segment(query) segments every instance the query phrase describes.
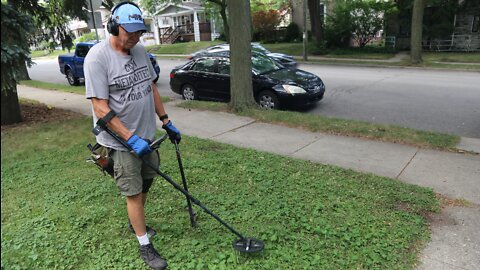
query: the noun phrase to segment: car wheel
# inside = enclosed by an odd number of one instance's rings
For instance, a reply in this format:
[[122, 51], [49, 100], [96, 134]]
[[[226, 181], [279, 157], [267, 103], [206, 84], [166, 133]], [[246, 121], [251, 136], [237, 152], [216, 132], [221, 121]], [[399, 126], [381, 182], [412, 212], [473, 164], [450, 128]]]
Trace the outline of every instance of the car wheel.
[[196, 91], [194, 87], [188, 84], [187, 84], [182, 87], [182, 95], [185, 100], [194, 100], [198, 99]]
[[73, 74], [71, 70], [72, 69], [67, 69], [66, 72], [66, 76], [68, 81], [70, 85], [74, 86], [78, 86], [80, 83], [78, 78], [73, 76]]
[[269, 91], [265, 90], [265, 91], [260, 92], [257, 97], [257, 101], [260, 107], [267, 110], [278, 109], [280, 108], [280, 105], [278, 97], [271, 91]]

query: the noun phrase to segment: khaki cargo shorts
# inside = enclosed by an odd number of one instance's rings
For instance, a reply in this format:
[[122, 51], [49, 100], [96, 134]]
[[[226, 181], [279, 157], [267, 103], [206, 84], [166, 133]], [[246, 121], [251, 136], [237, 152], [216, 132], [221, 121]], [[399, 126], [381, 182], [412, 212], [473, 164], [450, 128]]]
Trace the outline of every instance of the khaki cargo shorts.
[[[114, 162], [114, 179], [118, 188], [119, 188], [121, 194], [125, 196], [131, 196], [136, 195], [142, 192], [143, 183], [143, 179], [154, 179], [158, 174], [154, 170], [142, 162], [142, 160], [130, 152], [114, 150], [111, 156]], [[157, 151], [153, 151], [153, 152], [145, 156], [144, 159], [157, 168], [159, 167], [159, 155]]]

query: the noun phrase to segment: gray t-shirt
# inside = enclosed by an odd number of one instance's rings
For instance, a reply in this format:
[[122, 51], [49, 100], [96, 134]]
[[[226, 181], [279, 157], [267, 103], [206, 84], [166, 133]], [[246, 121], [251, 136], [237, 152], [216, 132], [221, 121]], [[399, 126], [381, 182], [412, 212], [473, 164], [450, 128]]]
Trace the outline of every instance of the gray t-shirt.
[[[141, 44], [138, 44], [130, 50], [130, 55], [124, 55], [114, 50], [107, 39], [96, 45], [91, 48], [85, 59], [84, 66], [86, 93], [86, 99], [95, 98], [109, 100], [109, 107], [114, 111], [126, 128], [142, 138], [150, 140], [154, 138], [156, 127], [156, 121], [154, 101], [151, 84], [156, 77], [156, 75], [145, 49]], [[106, 132], [101, 132], [97, 137], [97, 142], [102, 145], [118, 150], [127, 150]], [[95, 126], [98, 119], [92, 108], [93, 120]]]

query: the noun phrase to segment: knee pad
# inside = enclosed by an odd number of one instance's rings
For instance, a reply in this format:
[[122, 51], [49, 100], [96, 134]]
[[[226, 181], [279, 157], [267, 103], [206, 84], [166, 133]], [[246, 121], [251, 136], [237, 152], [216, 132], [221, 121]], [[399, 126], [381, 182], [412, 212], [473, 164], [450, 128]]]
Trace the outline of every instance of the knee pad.
[[153, 182], [153, 178], [149, 178], [151, 179], [143, 179], [142, 189], [142, 193], [148, 193], [149, 190]]

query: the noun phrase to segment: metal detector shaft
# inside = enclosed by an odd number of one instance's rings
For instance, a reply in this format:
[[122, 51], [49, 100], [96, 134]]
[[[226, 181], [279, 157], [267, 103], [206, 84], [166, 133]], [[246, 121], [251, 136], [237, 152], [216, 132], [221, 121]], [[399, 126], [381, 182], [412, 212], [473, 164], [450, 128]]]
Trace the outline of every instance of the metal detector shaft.
[[[186, 192], [188, 192], [188, 188], [184, 172], [182, 162], [180, 155], [179, 146], [178, 148], [178, 144], [175, 140], [174, 144], [175, 144], [177, 160], [179, 165], [180, 172], [181, 174], [183, 187]], [[190, 218], [191, 225], [192, 227], [196, 227], [195, 215], [194, 215], [191, 203], [191, 200], [186, 195], [188, 209]]]
[[[190, 193], [186, 191], [169, 177], [169, 176], [163, 173], [157, 168], [142, 158], [142, 161], [168, 182], [175, 188], [185, 195], [192, 202], [204, 210], [204, 211], [215, 219], [234, 234], [240, 238], [245, 240], [245, 237], [228, 224], [206, 207], [197, 199], [190, 194]], [[131, 148], [125, 141], [112, 131], [106, 127], [100, 128], [104, 130], [127, 149], [131, 150]], [[96, 126], [94, 130], [101, 127]]]

